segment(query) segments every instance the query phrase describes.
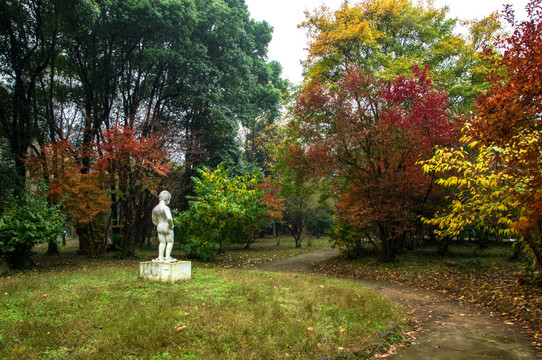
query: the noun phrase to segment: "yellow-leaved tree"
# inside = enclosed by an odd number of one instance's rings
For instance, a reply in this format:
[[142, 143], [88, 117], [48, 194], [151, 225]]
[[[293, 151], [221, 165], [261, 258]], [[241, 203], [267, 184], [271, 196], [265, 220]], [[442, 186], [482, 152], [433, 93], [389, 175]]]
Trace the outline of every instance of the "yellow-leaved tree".
[[[527, 248], [537, 259], [538, 247], [523, 230], [522, 226], [528, 217], [530, 209], [524, 205], [525, 197], [533, 196], [536, 190], [528, 187], [529, 179], [528, 175], [512, 174], [509, 170], [511, 166], [518, 165], [512, 155], [523, 150], [518, 149], [515, 142], [500, 146], [483, 144], [473, 139], [469, 134], [470, 124], [466, 124], [460, 146], [453, 148], [438, 148], [431, 159], [419, 162], [422, 166], [424, 172], [438, 177], [436, 184], [453, 190], [453, 196], [447, 208], [438, 212], [431, 218], [424, 218], [424, 222], [434, 227], [435, 234], [443, 240], [460, 236], [463, 231], [469, 229], [496, 233], [503, 237], [520, 239], [527, 243]], [[520, 133], [517, 137], [520, 145], [540, 141], [540, 134], [528, 134]]]
[[464, 128], [463, 149], [439, 149], [433, 158], [422, 163], [426, 172], [435, 172], [444, 176], [439, 181], [442, 185], [457, 188], [452, 204], [447, 211], [439, 213], [427, 221], [439, 227], [441, 236], [455, 235], [468, 225], [486, 226], [503, 234], [517, 237], [533, 257], [534, 268], [542, 275], [542, 85], [542, 41], [542, 2], [531, 0], [527, 6], [528, 20], [517, 23], [510, 7], [506, 12], [506, 17], [514, 27], [514, 34], [502, 42], [503, 54], [497, 58], [489, 51], [493, 67], [489, 78], [492, 84], [491, 90], [478, 99], [476, 106], [477, 116]]

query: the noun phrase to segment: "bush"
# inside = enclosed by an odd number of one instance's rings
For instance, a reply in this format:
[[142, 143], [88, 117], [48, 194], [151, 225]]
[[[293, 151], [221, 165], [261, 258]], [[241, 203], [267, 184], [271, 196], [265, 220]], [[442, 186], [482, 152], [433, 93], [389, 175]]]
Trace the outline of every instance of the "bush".
[[364, 246], [367, 242], [366, 236], [364, 236], [363, 232], [357, 229], [348, 223], [337, 219], [332, 225], [328, 231], [329, 236], [335, 247], [341, 250], [342, 253], [351, 259], [358, 258], [365, 254]]
[[29, 263], [34, 245], [54, 239], [63, 229], [65, 222], [65, 216], [57, 206], [49, 206], [45, 197], [36, 195], [24, 195], [22, 199], [14, 198], [9, 203], [0, 217], [0, 254], [11, 268], [23, 268]]
[[235, 243], [243, 243], [249, 246], [258, 231], [265, 225], [267, 207], [263, 204], [261, 199], [262, 191], [255, 186], [259, 183], [257, 174], [229, 177], [228, 172], [223, 165], [219, 165], [214, 172], [206, 168], [199, 170], [200, 178], [193, 177], [195, 196], [189, 198], [189, 209], [174, 220], [182, 232], [177, 236], [182, 236], [182, 246], [191, 256], [205, 260], [210, 260], [225, 245]]

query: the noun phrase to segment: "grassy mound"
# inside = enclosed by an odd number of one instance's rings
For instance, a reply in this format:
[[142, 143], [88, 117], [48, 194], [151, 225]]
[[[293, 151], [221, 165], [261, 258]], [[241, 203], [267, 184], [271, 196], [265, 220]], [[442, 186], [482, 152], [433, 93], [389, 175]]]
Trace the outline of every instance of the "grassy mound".
[[332, 357], [353, 355], [365, 357], [399, 339], [401, 329], [407, 321], [401, 311], [384, 299], [351, 282], [313, 277], [260, 272], [256, 271], [209, 268], [196, 264], [192, 272], [193, 280], [173, 284], [140, 281], [136, 262], [105, 262], [83, 267], [36, 273], [24, 273], [0, 279], [0, 358], [48, 359], [249, 359], [292, 358], [313, 359], [323, 355]]

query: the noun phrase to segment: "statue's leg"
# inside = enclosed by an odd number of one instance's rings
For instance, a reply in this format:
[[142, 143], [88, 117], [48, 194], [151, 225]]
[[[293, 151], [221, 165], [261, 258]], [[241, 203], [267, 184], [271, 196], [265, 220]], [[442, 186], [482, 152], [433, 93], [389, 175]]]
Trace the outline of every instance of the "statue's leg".
[[167, 259], [171, 259], [171, 254], [173, 246], [173, 237], [171, 236], [167, 236], [166, 238], [167, 244], [165, 254], [165, 258]]
[[159, 243], [158, 254], [158, 258], [159, 260], [163, 260], [164, 258], [164, 253], [166, 249], [166, 240], [164, 235], [162, 234], [158, 234]]

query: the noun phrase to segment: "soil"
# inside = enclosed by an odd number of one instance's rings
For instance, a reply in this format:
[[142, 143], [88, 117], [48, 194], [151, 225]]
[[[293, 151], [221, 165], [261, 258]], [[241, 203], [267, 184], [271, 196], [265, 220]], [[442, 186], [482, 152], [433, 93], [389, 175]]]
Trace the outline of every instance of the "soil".
[[[471, 308], [448, 299], [437, 293], [415, 288], [379, 282], [360, 280], [364, 286], [385, 296], [402, 306], [410, 316], [412, 321], [416, 325], [417, 333], [409, 346], [398, 348], [396, 352], [379, 356], [392, 359], [441, 360], [502, 359], [519, 360], [538, 359], [537, 355], [527, 338], [520, 333], [513, 325], [498, 321], [479, 309]], [[313, 271], [316, 264], [338, 255], [338, 250], [326, 248], [292, 258], [273, 263], [260, 265], [257, 269], [269, 271], [318, 274]]]

